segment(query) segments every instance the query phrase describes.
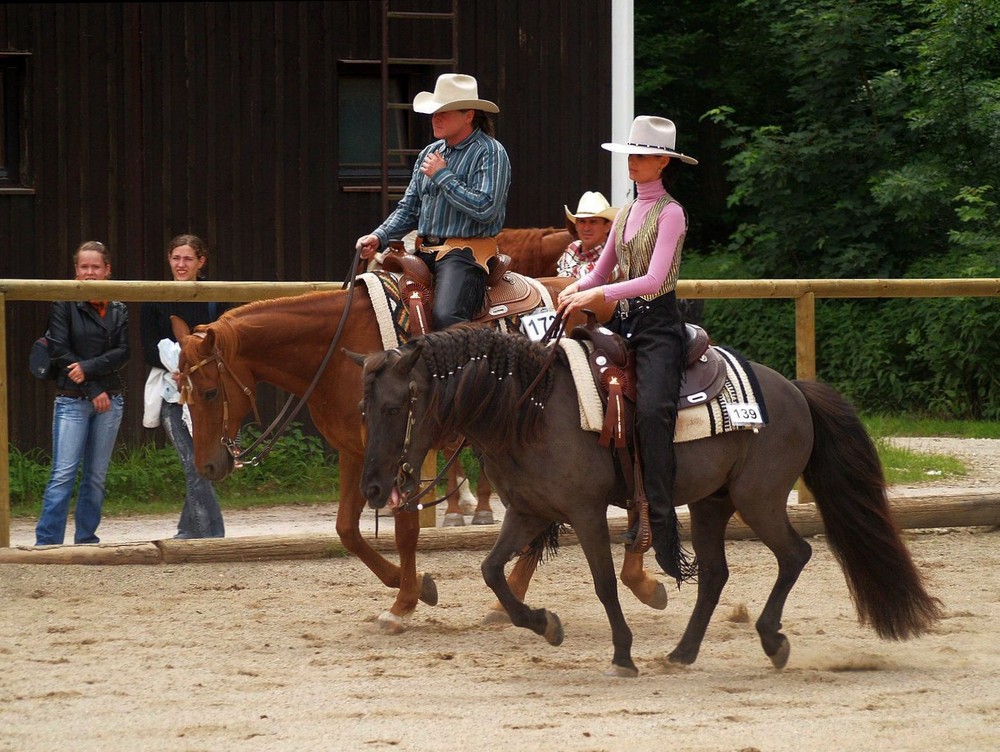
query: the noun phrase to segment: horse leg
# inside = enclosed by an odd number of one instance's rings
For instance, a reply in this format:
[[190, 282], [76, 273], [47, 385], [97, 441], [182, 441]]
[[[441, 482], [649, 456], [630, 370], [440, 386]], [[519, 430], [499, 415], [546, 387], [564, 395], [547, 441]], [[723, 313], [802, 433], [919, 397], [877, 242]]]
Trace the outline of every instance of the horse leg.
[[610, 676], [634, 677], [639, 674], [631, 656], [633, 635], [625, 619], [618, 596], [614, 562], [610, 546], [610, 538], [605, 514], [590, 516], [578, 516], [570, 521], [589, 564], [597, 595], [604, 607], [611, 627], [614, 650], [611, 669], [606, 673]]
[[711, 618], [729, 576], [725, 550], [725, 532], [728, 521], [735, 510], [728, 496], [707, 498], [689, 505], [692, 544], [698, 563], [698, 577], [696, 602], [686, 628], [678, 644], [668, 657], [671, 662], [687, 665], [694, 664]]
[[755, 625], [764, 651], [776, 668], [783, 668], [787, 663], [790, 651], [789, 641], [781, 631], [781, 619], [785, 603], [788, 595], [811, 556], [812, 548], [793, 528], [788, 518], [784, 501], [787, 497], [787, 490], [781, 497], [780, 512], [760, 506], [738, 505], [739, 511], [743, 519], [759, 538], [774, 554], [778, 564], [778, 575], [764, 607]]
[[[507, 579], [508, 586], [515, 597], [524, 602], [530, 581], [536, 570], [542, 555], [541, 549], [534, 552], [526, 552], [518, 556]], [[497, 600], [482, 621], [484, 625], [510, 622], [509, 616], [501, 603]]]
[[399, 589], [396, 599], [390, 610], [379, 617], [380, 629], [390, 633], [397, 633], [403, 630], [402, 619], [412, 613], [419, 599], [431, 605], [437, 604], [437, 592], [435, 583], [428, 575], [416, 572], [415, 555], [420, 520], [416, 514], [397, 515], [395, 523], [397, 549], [400, 555], [401, 566], [394, 565], [372, 548], [360, 533], [360, 517], [364, 507], [364, 501], [359, 488], [362, 458], [348, 452], [340, 451], [341, 492], [336, 521], [336, 530], [345, 548], [360, 559], [386, 587]]
[[497, 597], [514, 626], [526, 628], [544, 637], [552, 645], [560, 645], [563, 640], [562, 625], [557, 615], [545, 609], [531, 609], [515, 595], [504, 576], [504, 568], [515, 553], [522, 550], [543, 532], [550, 523], [536, 517], [521, 514], [508, 509], [495, 544], [480, 566], [484, 580]]
[[[654, 578], [644, 569], [643, 562], [644, 557], [642, 553], [634, 553], [626, 551], [620, 573], [621, 582], [628, 587], [640, 602], [655, 609], [661, 610], [666, 608], [668, 601], [667, 592], [664, 584]], [[628, 519], [630, 530], [633, 524], [633, 512], [629, 511]]]

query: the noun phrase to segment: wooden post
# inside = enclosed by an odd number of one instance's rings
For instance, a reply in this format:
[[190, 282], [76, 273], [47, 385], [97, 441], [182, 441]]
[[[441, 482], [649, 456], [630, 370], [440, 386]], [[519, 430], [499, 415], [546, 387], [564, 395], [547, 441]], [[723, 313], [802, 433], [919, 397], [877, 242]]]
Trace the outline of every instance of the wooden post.
[[817, 374], [816, 363], [815, 302], [815, 293], [808, 292], [795, 299], [796, 374], [797, 379], [810, 380], [815, 380]]
[[[437, 452], [432, 450], [426, 456], [421, 469], [421, 477], [427, 479], [434, 479], [437, 475]], [[436, 520], [437, 506], [433, 506], [422, 509], [419, 513], [420, 528], [432, 528], [436, 527]]]
[[9, 452], [8, 400], [6, 324], [6, 296], [0, 292], [0, 548], [8, 548], [10, 544], [10, 509]]
[[[806, 380], [815, 380], [817, 374], [816, 363], [815, 330], [815, 293], [808, 292], [795, 299], [796, 372], [797, 379]], [[804, 504], [815, 504], [815, 498], [800, 478], [797, 485], [798, 497], [798, 502]]]

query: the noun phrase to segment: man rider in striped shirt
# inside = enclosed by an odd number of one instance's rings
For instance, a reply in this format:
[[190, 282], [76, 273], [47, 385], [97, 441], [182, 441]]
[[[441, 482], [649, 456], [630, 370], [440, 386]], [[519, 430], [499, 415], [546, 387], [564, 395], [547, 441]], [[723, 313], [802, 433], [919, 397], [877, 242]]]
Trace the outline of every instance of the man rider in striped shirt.
[[476, 78], [461, 74], [444, 74], [438, 78], [434, 92], [419, 92], [413, 100], [414, 111], [431, 115], [435, 141], [423, 149], [416, 160], [409, 185], [394, 211], [375, 231], [359, 238], [356, 245], [363, 258], [370, 258], [391, 241], [417, 229], [416, 255], [426, 263], [435, 278], [433, 317], [436, 330], [473, 318], [484, 300], [488, 260], [497, 253], [496, 238], [504, 224], [510, 180], [510, 163], [504, 147], [493, 137], [493, 125], [487, 114], [500, 112], [495, 103], [479, 99]]

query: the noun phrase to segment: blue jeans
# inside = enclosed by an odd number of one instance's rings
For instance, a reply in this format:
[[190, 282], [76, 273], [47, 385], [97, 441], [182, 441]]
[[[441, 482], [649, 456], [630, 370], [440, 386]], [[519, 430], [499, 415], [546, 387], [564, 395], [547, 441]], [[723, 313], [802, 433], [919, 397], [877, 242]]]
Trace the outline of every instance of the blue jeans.
[[111, 408], [104, 413], [96, 413], [90, 399], [56, 396], [53, 415], [53, 460], [50, 478], [43, 496], [42, 511], [36, 529], [36, 545], [63, 544], [69, 505], [81, 462], [83, 470], [77, 495], [74, 543], [99, 543], [96, 531], [101, 519], [101, 513], [105, 490], [105, 479], [124, 410], [124, 399], [122, 395], [110, 396]]
[[224, 537], [225, 533], [221, 510], [212, 483], [197, 472], [194, 459], [194, 447], [191, 435], [183, 419], [183, 408], [180, 404], [162, 401], [160, 415], [162, 424], [170, 441], [178, 452], [183, 468], [186, 484], [186, 497], [178, 525], [178, 537], [187, 538]]

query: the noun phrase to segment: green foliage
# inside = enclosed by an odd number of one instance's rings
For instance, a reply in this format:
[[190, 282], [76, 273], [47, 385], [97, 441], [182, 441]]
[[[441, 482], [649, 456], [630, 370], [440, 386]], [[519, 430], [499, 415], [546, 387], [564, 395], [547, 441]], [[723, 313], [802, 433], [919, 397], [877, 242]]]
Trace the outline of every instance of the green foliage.
[[[726, 157], [728, 189], [724, 206], [703, 203], [700, 194], [688, 202], [696, 223], [726, 224], [728, 249], [740, 251], [756, 275], [764, 277], [872, 277], [908, 275], [912, 262], [937, 257], [952, 248], [981, 253], [1000, 244], [1000, 214], [991, 194], [1000, 163], [1000, 4], [989, 0], [756, 0], [696, 3], [637, 1], [637, 30], [645, 39], [637, 49], [637, 104], [677, 108], [685, 118], [691, 115], [684, 102], [697, 102], [700, 135], [716, 135], [714, 144]], [[713, 186], [714, 153], [706, 154], [705, 184]], [[657, 59], [652, 47], [659, 49], [661, 65], [647, 64]], [[715, 212], [715, 217], [696, 217], [699, 211]], [[648, 37], [642, 23], [655, 31]]]
[[[284, 433], [267, 459], [260, 465], [237, 470], [216, 487], [222, 506], [244, 506], [290, 499], [335, 499], [338, 492], [339, 468], [334, 458], [328, 457], [321, 439], [304, 434], [300, 424], [293, 424]], [[186, 493], [184, 476], [177, 453], [172, 446], [157, 447], [153, 443], [135, 447], [119, 446], [112, 459], [106, 481], [105, 513], [126, 513], [161, 512], [167, 509], [179, 511]], [[12, 509], [18, 514], [37, 514], [48, 479], [51, 458], [41, 451], [22, 453], [11, 446], [10, 464]]]
[[[284, 432], [272, 451], [263, 462], [255, 466], [246, 466], [230, 475], [219, 487], [220, 495], [231, 497], [267, 494], [288, 493], [308, 489], [325, 489], [333, 499], [338, 493], [339, 472], [327, 456], [325, 446], [319, 437], [305, 434], [299, 424], [293, 424]], [[247, 428], [243, 432], [242, 443], [246, 447], [261, 434], [257, 428]]]
[[12, 505], [23, 503], [32, 503], [39, 504], [49, 477], [49, 467], [50, 459], [40, 450], [33, 450], [29, 452], [22, 452], [10, 444], [9, 459], [9, 470], [10, 496]]

